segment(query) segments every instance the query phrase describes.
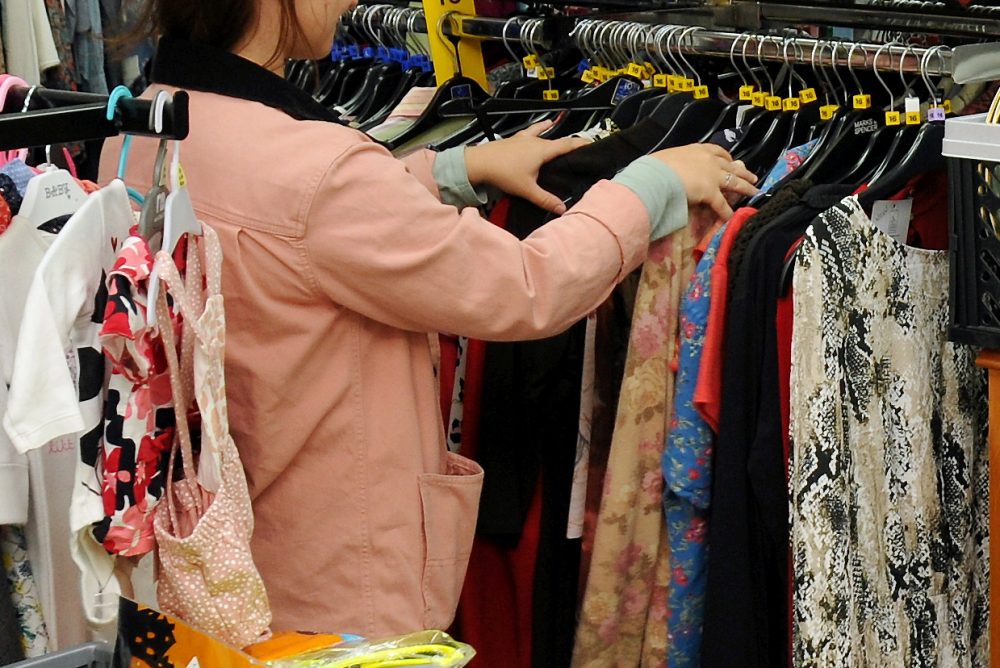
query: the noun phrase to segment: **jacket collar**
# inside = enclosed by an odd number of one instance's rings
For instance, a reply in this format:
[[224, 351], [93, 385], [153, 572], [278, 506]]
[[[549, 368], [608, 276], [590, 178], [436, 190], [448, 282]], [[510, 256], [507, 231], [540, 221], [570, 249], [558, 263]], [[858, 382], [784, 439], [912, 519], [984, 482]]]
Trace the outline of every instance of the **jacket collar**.
[[312, 96], [274, 73], [248, 60], [224, 50], [198, 43], [170, 37], [163, 37], [159, 40], [152, 66], [151, 78], [153, 82], [190, 90], [212, 93], [257, 102], [281, 111], [298, 120], [310, 120], [337, 122], [338, 116], [318, 103]]

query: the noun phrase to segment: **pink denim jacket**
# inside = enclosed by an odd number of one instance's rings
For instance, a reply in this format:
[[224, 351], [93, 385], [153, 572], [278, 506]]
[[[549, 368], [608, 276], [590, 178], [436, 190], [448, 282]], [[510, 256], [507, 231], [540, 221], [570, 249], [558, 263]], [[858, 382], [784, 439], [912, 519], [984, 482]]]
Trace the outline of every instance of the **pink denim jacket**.
[[[227, 322], [226, 370], [231, 430], [247, 473], [256, 521], [252, 548], [272, 603], [275, 629], [347, 632], [376, 636], [450, 626], [470, 555], [483, 472], [476, 463], [447, 452], [437, 402], [427, 333], [442, 331], [490, 340], [530, 339], [556, 334], [593, 310], [645, 256], [650, 227], [648, 210], [629, 187], [601, 181], [568, 213], [521, 241], [483, 220], [477, 211], [442, 204], [432, 174], [434, 155], [424, 150], [401, 162], [362, 134], [337, 124], [297, 120], [264, 104], [207, 93], [190, 93], [190, 135], [180, 153], [199, 218], [217, 230], [224, 254], [223, 283]], [[133, 142], [125, 182], [143, 192], [149, 187], [157, 140], [137, 139]], [[114, 176], [119, 139], [105, 146], [102, 183]]]

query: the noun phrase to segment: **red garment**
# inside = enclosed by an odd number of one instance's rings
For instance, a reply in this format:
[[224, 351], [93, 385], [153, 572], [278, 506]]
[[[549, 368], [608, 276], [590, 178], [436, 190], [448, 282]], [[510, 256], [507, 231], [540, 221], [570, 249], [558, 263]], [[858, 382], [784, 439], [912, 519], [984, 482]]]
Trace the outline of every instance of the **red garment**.
[[6, 200], [3, 196], [0, 196], [0, 234], [4, 233], [10, 225], [12, 221], [12, 216], [10, 208]]
[[743, 207], [736, 211], [730, 221], [722, 238], [711, 274], [711, 291], [712, 295], [698, 380], [694, 395], [694, 407], [714, 431], [718, 434], [721, 406], [721, 388], [725, 319], [728, 296], [728, 263], [730, 252], [737, 235], [747, 221], [758, 211], [751, 207]]
[[[927, 250], [947, 250], [949, 246], [948, 211], [948, 199], [945, 195], [949, 189], [947, 170], [937, 170], [922, 174], [910, 180], [904, 188], [886, 199], [896, 201], [910, 198], [914, 199], [911, 215], [911, 223], [907, 237], [907, 245]], [[854, 194], [859, 195], [867, 190], [868, 185], [864, 184], [857, 189]]]

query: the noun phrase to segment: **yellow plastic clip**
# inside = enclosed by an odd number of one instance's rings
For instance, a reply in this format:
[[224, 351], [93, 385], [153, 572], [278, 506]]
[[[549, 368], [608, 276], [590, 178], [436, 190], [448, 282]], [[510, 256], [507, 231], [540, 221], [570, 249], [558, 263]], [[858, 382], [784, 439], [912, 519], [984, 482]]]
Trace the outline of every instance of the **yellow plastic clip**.
[[801, 90], [799, 94], [799, 98], [803, 104], [810, 104], [817, 101], [817, 94], [815, 88], [806, 88]]
[[632, 62], [627, 66], [626, 70], [626, 74], [627, 74], [638, 79], [643, 79], [645, 75], [646, 71], [642, 65], [638, 63]]
[[702, 85], [694, 87], [694, 93], [693, 97], [696, 99], [708, 99], [710, 94], [709, 89], [707, 85]]
[[920, 125], [922, 121], [921, 117], [921, 113], [918, 111], [913, 111], [905, 113], [905, 125]]
[[790, 97], [784, 99], [782, 103], [783, 111], [790, 112], [799, 111], [801, 103], [800, 98], [796, 97]]
[[887, 111], [885, 114], [885, 121], [887, 126], [897, 126], [901, 124], [901, 116], [900, 112], [896, 111]]
[[558, 101], [560, 98], [560, 91], [552, 89], [543, 91], [543, 99], [549, 101]]
[[529, 54], [522, 59], [522, 62], [525, 68], [530, 69], [539, 67], [540, 61], [538, 56], [534, 54]]
[[754, 93], [754, 85], [742, 85], [739, 90], [739, 100], [744, 101], [752, 101]]
[[825, 105], [820, 107], [820, 116], [821, 120], [827, 121], [832, 119], [839, 108], [839, 105], [832, 104], [830, 105]]
[[657, 88], [668, 88], [668, 76], [665, 74], [655, 74], [653, 77], [653, 86]]
[[765, 104], [765, 108], [770, 111], [778, 111], [782, 109], [782, 99], [778, 96], [772, 95], [766, 97]]
[[581, 75], [581, 80], [585, 83], [589, 84], [595, 82], [595, 77], [593, 69], [588, 69], [583, 71]]
[[867, 109], [871, 108], [871, 96], [868, 94], [859, 94], [853, 96], [853, 108], [859, 110]]
[[752, 95], [751, 102], [753, 106], [758, 107], [765, 107], [767, 96], [765, 92], [761, 91], [755, 91]]

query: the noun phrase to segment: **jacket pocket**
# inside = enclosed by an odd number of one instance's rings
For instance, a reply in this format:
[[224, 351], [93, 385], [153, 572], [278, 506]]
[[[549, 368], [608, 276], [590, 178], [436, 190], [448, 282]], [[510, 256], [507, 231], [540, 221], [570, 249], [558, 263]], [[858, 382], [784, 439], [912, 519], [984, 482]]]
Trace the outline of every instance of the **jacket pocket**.
[[424, 606], [424, 628], [429, 629], [447, 629], [453, 620], [463, 585], [473, 542], [484, 470], [473, 461], [453, 453], [446, 453], [446, 474], [423, 474], [418, 478], [422, 505], [425, 554], [422, 583]]

